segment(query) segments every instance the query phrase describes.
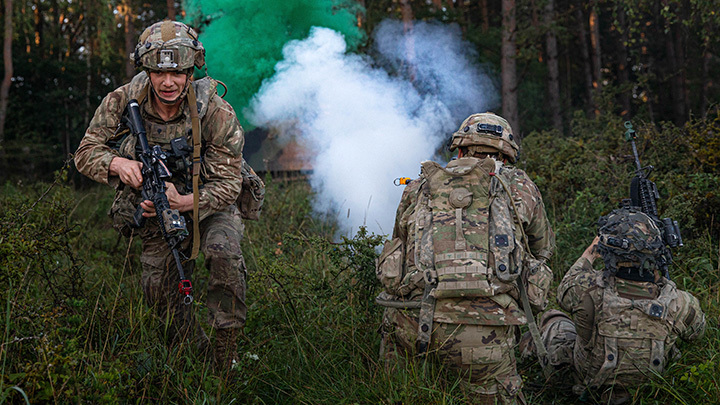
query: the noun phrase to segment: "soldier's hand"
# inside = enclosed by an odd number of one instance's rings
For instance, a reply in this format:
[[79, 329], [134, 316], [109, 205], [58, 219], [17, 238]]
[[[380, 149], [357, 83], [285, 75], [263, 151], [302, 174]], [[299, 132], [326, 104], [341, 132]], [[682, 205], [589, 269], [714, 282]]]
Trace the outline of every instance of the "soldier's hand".
[[156, 211], [153, 202], [150, 200], [145, 200], [140, 203], [140, 205], [144, 210], [144, 211], [141, 216], [148, 218], [157, 216], [156, 215]]
[[193, 198], [192, 194], [187, 195], [183, 195], [178, 192], [174, 184], [166, 181], [166, 195], [171, 208], [176, 209], [180, 212], [185, 212], [193, 210]]
[[109, 168], [109, 174], [118, 176], [123, 183], [139, 190], [142, 186], [142, 164], [141, 162], [119, 157], [114, 157], [111, 161]]
[[597, 245], [599, 241], [599, 236], [596, 236], [592, 243], [587, 247], [582, 256], [583, 257], [587, 259], [591, 264], [598, 258], [602, 256], [601, 255], [597, 249]]

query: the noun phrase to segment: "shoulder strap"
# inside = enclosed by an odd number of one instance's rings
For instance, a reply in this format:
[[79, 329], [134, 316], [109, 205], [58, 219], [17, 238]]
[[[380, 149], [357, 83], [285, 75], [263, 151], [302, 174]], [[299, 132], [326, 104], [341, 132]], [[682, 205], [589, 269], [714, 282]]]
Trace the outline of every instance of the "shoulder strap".
[[[549, 366], [548, 353], [543, 341], [529, 302], [527, 292], [522, 281], [523, 277], [518, 277], [516, 281], [528, 323], [528, 327], [534, 342], [539, 361], [546, 379], [550, 378], [552, 371]], [[531, 254], [529, 248], [528, 241], [523, 228], [521, 220], [514, 203], [511, 203], [512, 212], [517, 222], [526, 250], [527, 254]], [[509, 197], [512, 198], [512, 194], [500, 175], [496, 173], [495, 177], [502, 186]]]
[[419, 317], [417, 344], [417, 349], [419, 354], [426, 353], [429, 347], [433, 327], [433, 323], [435, 304], [436, 300], [433, 291], [437, 285], [437, 274], [432, 267], [428, 268], [425, 264], [432, 263], [433, 259], [427, 255], [432, 255], [432, 242], [431, 221], [427, 218], [429, 211], [429, 194], [428, 185], [426, 180], [421, 180], [424, 182], [419, 186], [418, 199], [416, 209], [415, 234], [415, 264], [419, 271], [423, 274], [425, 285], [420, 308]]

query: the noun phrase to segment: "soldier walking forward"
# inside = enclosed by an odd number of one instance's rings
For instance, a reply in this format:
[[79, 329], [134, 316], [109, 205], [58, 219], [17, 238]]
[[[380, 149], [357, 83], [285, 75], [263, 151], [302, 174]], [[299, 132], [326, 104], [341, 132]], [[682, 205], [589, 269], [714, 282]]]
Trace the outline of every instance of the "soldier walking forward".
[[[208, 76], [193, 81], [193, 69], [205, 66], [205, 50], [193, 29], [179, 22], [163, 21], [149, 26], [141, 35], [132, 58], [141, 71], [131, 81], [108, 94], [96, 111], [75, 155], [75, 163], [80, 172], [96, 181], [114, 187], [116, 194], [110, 213], [115, 228], [126, 237], [135, 232], [142, 240], [142, 286], [146, 302], [163, 322], [168, 321], [168, 343], [173, 344], [188, 339], [204, 350], [210, 347], [208, 338], [196, 321], [191, 305], [183, 305], [183, 294], [178, 289], [178, 267], [160, 230], [152, 201], [143, 198], [139, 191], [143, 185], [142, 163], [137, 160], [137, 139], [124, 128], [123, 115], [130, 100], [137, 99], [150, 148], [158, 144], [167, 158], [167, 167], [173, 175], [166, 184], [168, 205], [181, 213], [190, 229], [199, 230], [183, 241], [180, 248], [185, 276], [192, 276], [194, 260], [189, 260], [193, 244], [199, 245], [210, 273], [206, 301], [209, 311], [209, 323], [215, 331], [214, 358], [216, 367], [222, 369], [234, 365], [237, 355], [237, 332], [244, 326], [246, 318], [246, 271], [240, 245], [244, 229], [236, 204], [242, 183], [241, 169], [244, 138], [243, 131], [231, 106], [216, 93], [217, 81]], [[138, 205], [144, 209], [142, 216], [148, 219], [143, 227], [133, 230], [130, 225]]]
[[[512, 404], [524, 401], [521, 392], [522, 380], [517, 371], [514, 349], [518, 327], [534, 317], [530, 311], [541, 311], [547, 304], [547, 295], [553, 272], [544, 264], [554, 252], [555, 240], [539, 190], [523, 171], [510, 165], [516, 161], [518, 149], [511, 127], [506, 120], [492, 113], [482, 113], [469, 116], [452, 136], [451, 150], [458, 150], [458, 156], [444, 167], [434, 162], [423, 162], [420, 177], [410, 182], [406, 188], [397, 211], [393, 239], [387, 242], [378, 262], [377, 275], [385, 289], [375, 301], [386, 307], [382, 327], [382, 355], [389, 369], [408, 356], [427, 355], [437, 359], [458, 375], [467, 395], [475, 402]], [[527, 312], [521, 301], [528, 302]]]

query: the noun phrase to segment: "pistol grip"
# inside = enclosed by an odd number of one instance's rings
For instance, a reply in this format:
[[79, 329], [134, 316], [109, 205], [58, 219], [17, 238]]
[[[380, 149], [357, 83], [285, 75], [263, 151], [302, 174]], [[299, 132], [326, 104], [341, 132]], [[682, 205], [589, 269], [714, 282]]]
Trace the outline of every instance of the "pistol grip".
[[131, 224], [131, 227], [136, 228], [141, 228], [145, 225], [146, 217], [142, 216], [144, 209], [139, 204], [133, 216], [133, 220]]

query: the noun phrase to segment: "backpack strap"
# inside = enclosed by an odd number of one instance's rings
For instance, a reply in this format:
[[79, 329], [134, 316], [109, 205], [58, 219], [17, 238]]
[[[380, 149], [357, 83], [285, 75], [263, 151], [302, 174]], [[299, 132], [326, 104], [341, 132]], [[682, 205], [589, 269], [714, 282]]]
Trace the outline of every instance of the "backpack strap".
[[436, 299], [434, 295], [434, 291], [437, 286], [437, 273], [432, 266], [433, 259], [432, 240], [432, 228], [431, 213], [429, 205], [429, 188], [425, 179], [420, 186], [416, 213], [417, 217], [415, 224], [415, 265], [424, 276], [425, 286], [421, 302], [418, 324], [417, 351], [420, 354], [426, 353], [430, 345], [433, 326], [433, 322]]
[[[537, 324], [530, 305], [526, 289], [522, 281], [523, 277], [518, 277], [516, 281], [521, 298], [524, 311], [527, 319], [528, 327], [532, 337], [543, 373], [548, 380], [552, 373], [549, 364], [548, 353], [543, 341]], [[517, 222], [526, 250], [527, 254], [531, 254], [528, 243], [528, 239], [525, 234], [520, 217], [514, 203], [511, 202], [510, 204], [514, 216]], [[508, 187], [502, 179], [498, 169], [495, 177], [502, 186], [509, 198], [513, 199]]]

